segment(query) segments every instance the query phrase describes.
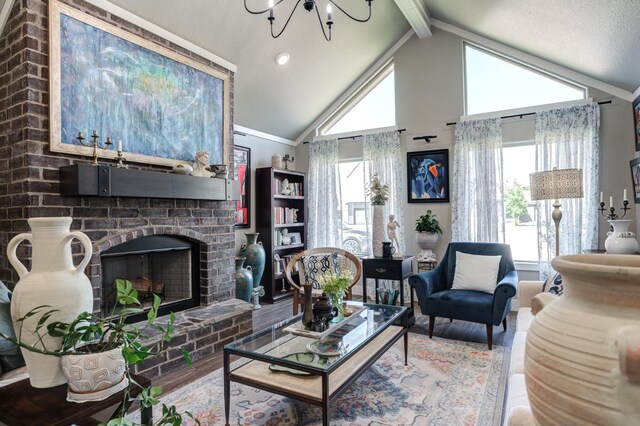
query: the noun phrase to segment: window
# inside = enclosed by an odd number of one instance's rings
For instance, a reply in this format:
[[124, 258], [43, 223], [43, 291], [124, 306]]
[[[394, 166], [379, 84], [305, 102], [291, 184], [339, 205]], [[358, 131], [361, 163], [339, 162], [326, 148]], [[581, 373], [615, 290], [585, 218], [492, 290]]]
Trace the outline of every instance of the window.
[[393, 126], [396, 124], [395, 117], [395, 85], [393, 63], [383, 69], [362, 88], [320, 128], [320, 135], [326, 135]]
[[364, 255], [368, 253], [369, 240], [367, 230], [367, 223], [368, 219], [367, 212], [369, 208], [369, 203], [365, 191], [365, 183], [368, 179], [364, 161], [359, 160], [355, 161], [342, 162], [339, 164], [340, 186], [342, 198], [341, 202], [342, 218], [342, 248], [357, 255]]
[[470, 115], [575, 100], [586, 99], [586, 88], [576, 85], [503, 56], [469, 44], [465, 44], [465, 66], [466, 114]]

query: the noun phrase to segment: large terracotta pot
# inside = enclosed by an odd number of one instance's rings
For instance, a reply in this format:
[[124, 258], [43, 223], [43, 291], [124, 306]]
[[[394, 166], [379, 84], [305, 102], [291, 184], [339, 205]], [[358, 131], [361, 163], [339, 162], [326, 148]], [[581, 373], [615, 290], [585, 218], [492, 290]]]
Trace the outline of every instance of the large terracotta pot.
[[372, 235], [372, 247], [373, 255], [377, 257], [383, 257], [382, 243], [385, 237], [384, 212], [384, 205], [374, 205], [373, 208]]
[[250, 303], [252, 298], [252, 294], [254, 286], [253, 279], [252, 269], [249, 265], [245, 268], [243, 267], [246, 257], [235, 257], [236, 269], [236, 298], [244, 301]]
[[260, 233], [244, 233], [248, 242], [241, 245], [240, 256], [246, 258], [245, 263], [246, 266], [250, 266], [253, 274], [253, 285], [256, 287], [261, 285], [261, 281], [265, 266], [265, 251], [261, 242], [256, 241]]
[[[44, 328], [42, 343], [37, 343], [37, 336], [33, 334], [41, 315], [35, 315], [24, 321], [21, 333], [15, 321], [37, 306], [48, 305], [59, 311], [52, 314], [47, 323], [54, 321], [70, 322], [83, 312], [91, 312], [93, 308], [93, 291], [89, 280], [83, 272], [92, 255], [92, 246], [88, 237], [79, 231], [69, 232], [72, 218], [35, 218], [27, 220], [32, 232], [19, 234], [9, 242], [7, 250], [8, 259], [19, 275], [20, 279], [16, 285], [11, 304], [11, 314], [16, 334], [23, 342], [41, 349], [45, 346], [48, 351], [61, 349], [61, 339], [50, 337]], [[32, 386], [39, 388], [46, 388], [64, 384], [66, 380], [61, 370], [59, 357], [38, 354], [22, 349]], [[32, 268], [30, 272], [16, 257], [17, 245], [26, 240], [32, 243]], [[73, 266], [71, 252], [71, 242], [75, 238], [81, 241], [85, 254], [78, 267]]]
[[525, 361], [526, 384], [533, 415], [539, 425], [623, 425], [640, 424], [640, 257], [620, 255], [577, 255], [556, 257], [551, 264], [563, 276], [564, 294], [546, 306], [536, 316], [527, 334]]

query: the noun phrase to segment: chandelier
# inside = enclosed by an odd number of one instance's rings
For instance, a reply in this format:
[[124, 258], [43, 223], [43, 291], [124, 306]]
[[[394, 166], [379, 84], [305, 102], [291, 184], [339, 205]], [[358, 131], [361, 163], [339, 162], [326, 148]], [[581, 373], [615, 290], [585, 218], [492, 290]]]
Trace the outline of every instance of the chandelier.
[[[270, 23], [272, 37], [277, 38], [284, 32], [299, 4], [302, 3], [305, 10], [309, 12], [315, 11], [325, 39], [331, 41], [331, 30], [334, 23], [332, 19], [332, 4], [345, 15], [354, 21], [363, 23], [369, 21], [371, 17], [371, 4], [373, 0], [364, 0], [368, 5], [368, 16], [363, 19], [355, 17], [346, 11], [338, 4], [332, 0], [328, 0], [327, 6], [326, 10], [327, 14], [325, 23], [323, 23], [322, 18], [318, 9], [317, 1], [313, 0], [297, 0], [291, 11], [286, 19], [283, 27], [276, 34], [274, 31], [274, 22], [276, 19], [274, 12], [275, 8], [286, 0], [268, 0], [268, 8], [263, 10], [251, 10], [247, 5], [247, 0], [244, 0], [244, 5], [247, 12], [257, 15], [269, 12], [268, 20]], [[325, 31], [325, 24], [327, 28]]]

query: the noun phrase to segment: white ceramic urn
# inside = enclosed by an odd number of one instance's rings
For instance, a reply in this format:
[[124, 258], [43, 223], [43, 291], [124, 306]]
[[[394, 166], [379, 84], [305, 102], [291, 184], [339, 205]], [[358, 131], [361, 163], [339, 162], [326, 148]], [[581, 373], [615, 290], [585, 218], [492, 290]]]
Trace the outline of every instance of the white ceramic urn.
[[[46, 332], [46, 326], [41, 330], [42, 342], [37, 343], [37, 336], [33, 334], [41, 315], [35, 315], [24, 321], [21, 333], [16, 320], [38, 306], [47, 305], [57, 310], [46, 323], [54, 321], [70, 322], [84, 311], [91, 312], [93, 308], [93, 291], [89, 280], [84, 273], [92, 255], [92, 243], [84, 233], [69, 230], [72, 220], [69, 216], [61, 218], [34, 218], [27, 220], [32, 232], [19, 234], [9, 242], [7, 250], [8, 259], [19, 275], [20, 279], [15, 288], [11, 304], [11, 314], [16, 334], [24, 342], [41, 349], [58, 350], [61, 346], [61, 339], [50, 337]], [[60, 358], [53, 356], [38, 354], [22, 349], [32, 386], [39, 388], [47, 388], [66, 383], [60, 367]], [[16, 255], [17, 245], [26, 240], [32, 243], [32, 268], [29, 272]], [[72, 262], [71, 243], [74, 238], [78, 239], [84, 248], [84, 257], [77, 268]]]
[[419, 261], [436, 261], [436, 256], [433, 251], [435, 248], [439, 239], [439, 234], [434, 232], [416, 232], [415, 237], [417, 245], [421, 248], [421, 252], [418, 254], [417, 259]]
[[374, 257], [383, 257], [382, 244], [385, 237], [384, 211], [385, 205], [373, 205], [372, 238], [372, 249]]
[[608, 237], [605, 242], [605, 248], [608, 254], [632, 254], [636, 252], [638, 248], [638, 244], [636, 238], [635, 233], [627, 231], [633, 220], [609, 220], [609, 222], [613, 228], [613, 232], [608, 232]]
[[640, 425], [640, 256], [622, 255], [575, 255], [556, 257], [552, 262], [553, 267], [563, 276], [564, 293], [537, 313], [527, 334], [525, 357], [525, 373], [528, 396], [536, 423], [542, 425]]

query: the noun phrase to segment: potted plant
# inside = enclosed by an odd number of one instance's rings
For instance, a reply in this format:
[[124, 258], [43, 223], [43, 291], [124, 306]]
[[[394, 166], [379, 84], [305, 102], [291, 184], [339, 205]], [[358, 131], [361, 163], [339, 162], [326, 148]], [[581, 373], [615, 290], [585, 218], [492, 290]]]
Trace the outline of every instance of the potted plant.
[[377, 175], [372, 175], [367, 193], [373, 206], [373, 214], [372, 229], [373, 233], [372, 238], [372, 248], [374, 256], [378, 257], [382, 257], [382, 243], [384, 236], [384, 206], [389, 198], [389, 193], [390, 189], [388, 184], [383, 184]]
[[[117, 303], [109, 320], [84, 311], [71, 322], [49, 321], [52, 315], [58, 311], [45, 305], [36, 307], [20, 318], [16, 320], [16, 338], [0, 333], [0, 337], [13, 342], [23, 348], [39, 354], [60, 357], [63, 372], [69, 384], [68, 399], [77, 402], [103, 399], [114, 393], [124, 389], [124, 402], [136, 400], [145, 408], [160, 404], [157, 398], [161, 391], [159, 387], [143, 388], [136, 398], [131, 397], [132, 386], [141, 386], [131, 378], [130, 367], [164, 351], [166, 343], [170, 342], [176, 317], [174, 313], [170, 313], [168, 321], [164, 324], [157, 323], [157, 315], [161, 300], [157, 295], [153, 294], [153, 302], [147, 314], [147, 320], [142, 324], [127, 324], [126, 320], [131, 316], [143, 312], [137, 293], [129, 280], [116, 279]], [[39, 315], [35, 333], [41, 342], [45, 335], [61, 339], [63, 344], [60, 349], [50, 350], [43, 344], [39, 348], [22, 342], [22, 326], [26, 319]], [[189, 412], [179, 413], [174, 406], [163, 405], [161, 418], [154, 425], [180, 425], [183, 413], [198, 422]], [[121, 404], [120, 417], [108, 422], [107, 426], [126, 425], [134, 425], [130, 420], [125, 419], [126, 409], [130, 404]], [[146, 342], [146, 333], [150, 329], [160, 333], [160, 340], [153, 343]], [[189, 366], [191, 362], [188, 352], [182, 349], [185, 361]]]
[[350, 270], [346, 270], [339, 273], [329, 270], [318, 279], [323, 292], [327, 294], [331, 299], [333, 306], [337, 310], [337, 314], [331, 322], [340, 322], [344, 317], [344, 310], [343, 303], [344, 297], [353, 279], [353, 276]]
[[433, 250], [438, 242], [439, 236], [442, 232], [439, 222], [436, 217], [429, 208], [425, 214], [420, 216], [416, 223], [415, 229], [416, 233], [416, 241], [421, 250], [421, 251], [418, 255], [418, 261], [436, 261], [436, 256]]

